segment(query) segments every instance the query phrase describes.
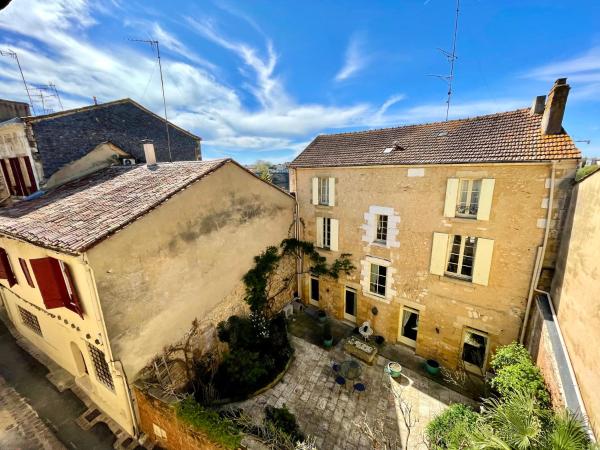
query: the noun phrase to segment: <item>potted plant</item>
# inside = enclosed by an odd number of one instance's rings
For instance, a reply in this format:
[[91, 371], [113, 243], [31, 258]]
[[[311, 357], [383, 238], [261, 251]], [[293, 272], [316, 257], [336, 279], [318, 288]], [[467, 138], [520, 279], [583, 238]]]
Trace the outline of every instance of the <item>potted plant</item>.
[[331, 325], [329, 321], [328, 321], [324, 324], [323, 335], [323, 343], [324, 347], [329, 348], [333, 345], [333, 337], [331, 331]]
[[425, 364], [426, 371], [431, 375], [437, 375], [440, 371], [440, 365], [436, 360], [432, 359], [428, 359]]
[[319, 310], [318, 312], [318, 316], [319, 322], [324, 323], [326, 322], [327, 318], [326, 312], [323, 310]]
[[374, 335], [374, 340], [377, 345], [383, 345], [384, 341], [385, 343], [385, 339], [384, 337], [380, 335], [376, 335], [375, 337]]

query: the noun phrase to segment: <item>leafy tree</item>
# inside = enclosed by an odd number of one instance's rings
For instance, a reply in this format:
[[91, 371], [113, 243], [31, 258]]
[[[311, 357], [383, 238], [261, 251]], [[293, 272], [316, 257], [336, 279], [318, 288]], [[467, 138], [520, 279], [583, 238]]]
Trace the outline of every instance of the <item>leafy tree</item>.
[[270, 182], [268, 183], [272, 182], [272, 177], [269, 169], [272, 165], [269, 161], [260, 160], [256, 162], [255, 166], [255, 170], [259, 177], [265, 181]]

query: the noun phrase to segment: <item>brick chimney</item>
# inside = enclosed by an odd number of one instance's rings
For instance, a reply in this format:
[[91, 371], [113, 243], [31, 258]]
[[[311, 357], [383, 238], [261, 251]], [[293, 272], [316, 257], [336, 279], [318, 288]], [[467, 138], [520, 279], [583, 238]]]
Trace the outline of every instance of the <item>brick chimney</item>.
[[561, 134], [563, 130], [562, 123], [568, 95], [570, 87], [566, 82], [567, 78], [558, 78], [554, 84], [548, 96], [548, 97], [543, 114], [541, 124], [542, 133], [548, 135]]

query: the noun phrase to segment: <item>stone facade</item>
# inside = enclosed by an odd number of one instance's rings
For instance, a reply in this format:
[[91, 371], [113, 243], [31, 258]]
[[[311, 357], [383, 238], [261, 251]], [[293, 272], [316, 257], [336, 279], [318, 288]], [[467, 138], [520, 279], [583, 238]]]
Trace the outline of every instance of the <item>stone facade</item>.
[[[325, 278], [319, 280], [319, 302], [313, 302], [340, 319], [349, 318], [345, 313], [345, 287], [353, 289], [357, 295], [356, 322], [370, 321], [376, 333], [393, 342], [399, 341], [403, 307], [419, 313], [416, 354], [436, 359], [445, 366], [456, 367], [461, 359], [463, 338], [467, 330], [475, 330], [487, 337], [486, 361], [495, 347], [518, 339], [525, 311], [537, 250], [542, 244], [547, 213], [552, 163], [472, 164], [452, 165], [339, 167], [323, 168], [294, 168], [291, 184], [297, 195], [304, 239], [316, 242], [316, 217], [328, 217], [339, 221], [338, 251], [322, 250], [321, 254], [331, 261], [343, 253], [350, 253], [357, 270], [350, 276], [336, 280]], [[479, 284], [432, 273], [432, 251], [435, 247], [433, 233], [477, 237], [488, 244], [486, 273], [480, 274]], [[494, 180], [488, 221], [444, 216], [448, 178]], [[556, 163], [554, 198], [552, 204], [549, 244], [544, 267], [551, 270], [555, 259], [555, 245], [576, 166], [576, 159]], [[314, 205], [312, 189], [315, 177], [335, 178], [335, 206]], [[370, 264], [377, 261], [387, 268], [388, 285], [384, 297], [369, 293]], [[393, 210], [388, 216], [388, 240], [385, 245], [372, 241], [372, 215]], [[308, 302], [311, 296], [309, 275], [304, 277], [302, 297]], [[475, 272], [479, 271], [476, 257]]]

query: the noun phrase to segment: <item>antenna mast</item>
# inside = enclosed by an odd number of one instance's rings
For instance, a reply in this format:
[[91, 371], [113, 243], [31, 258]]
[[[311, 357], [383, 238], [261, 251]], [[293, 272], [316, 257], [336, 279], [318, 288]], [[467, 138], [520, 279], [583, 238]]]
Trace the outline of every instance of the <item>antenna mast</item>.
[[32, 112], [32, 114], [35, 114], [35, 110], [31, 95], [20, 64], [17, 53], [9, 49], [5, 50], [0, 50], [0, 56], [4, 56], [9, 57], [16, 60], [21, 77], [28, 97]]
[[171, 146], [170, 141], [170, 135], [167, 114], [166, 98], [165, 97], [164, 83], [162, 69], [160, 53], [159, 45], [159, 41], [157, 40], [130, 39], [130, 41], [147, 43], [151, 46], [153, 50], [156, 49], [156, 51], [159, 67], [162, 93], [164, 109], [165, 124], [167, 139], [167, 143], [169, 159], [169, 162], [172, 162]]
[[452, 46], [452, 50], [451, 54], [447, 55], [450, 62], [450, 74], [448, 78], [448, 95], [446, 113], [446, 122], [448, 119], [450, 106], [452, 93], [452, 86], [454, 75], [454, 67], [456, 58], [456, 44], [457, 38], [458, 22], [460, 6], [460, 0], [457, 0], [456, 7], [456, 11], [454, 29]]

